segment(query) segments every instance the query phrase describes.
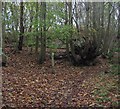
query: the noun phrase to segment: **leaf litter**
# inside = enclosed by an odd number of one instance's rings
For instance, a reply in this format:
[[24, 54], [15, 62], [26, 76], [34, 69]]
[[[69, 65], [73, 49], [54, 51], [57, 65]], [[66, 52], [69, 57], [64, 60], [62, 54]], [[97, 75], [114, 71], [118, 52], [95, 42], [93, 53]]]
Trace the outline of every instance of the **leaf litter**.
[[[23, 106], [30, 107], [71, 107], [92, 106], [98, 106], [96, 100], [97, 96], [93, 93], [103, 85], [107, 83], [101, 82], [100, 79], [101, 77], [99, 76], [101, 72], [105, 72], [109, 67], [107, 60], [101, 58], [97, 59], [100, 61], [95, 66], [91, 66], [77, 67], [70, 65], [70, 63], [65, 60], [55, 60], [55, 68], [54, 66], [55, 73], [52, 73], [51, 61], [49, 58], [44, 64], [40, 65], [37, 64], [36, 57], [34, 54], [30, 55], [29, 56], [27, 51], [23, 50], [21, 53], [11, 54], [8, 60], [8, 64], [7, 67], [3, 67], [2, 77], [3, 85], [2, 91], [3, 97], [3, 104], [12, 107], [25, 107]], [[117, 94], [115, 90], [114, 92], [110, 92], [109, 97], [113, 97], [113, 101], [118, 101], [117, 96], [112, 96]], [[106, 102], [101, 103], [101, 105], [106, 106], [111, 106], [112, 104], [112, 100], [110, 103]], [[114, 83], [113, 79], [109, 79], [112, 78], [108, 76], [104, 76], [104, 82], [107, 78], [108, 81], [112, 81]], [[100, 84], [100, 87], [97, 87], [96, 84]]]

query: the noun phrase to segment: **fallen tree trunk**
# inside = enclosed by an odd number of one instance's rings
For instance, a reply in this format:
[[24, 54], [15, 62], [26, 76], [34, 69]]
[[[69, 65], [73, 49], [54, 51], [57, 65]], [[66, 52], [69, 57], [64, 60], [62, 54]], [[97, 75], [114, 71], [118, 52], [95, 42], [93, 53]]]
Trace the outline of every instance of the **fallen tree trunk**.
[[55, 60], [66, 59], [67, 57], [67, 53], [66, 52], [63, 52], [59, 53], [55, 53], [54, 58]]

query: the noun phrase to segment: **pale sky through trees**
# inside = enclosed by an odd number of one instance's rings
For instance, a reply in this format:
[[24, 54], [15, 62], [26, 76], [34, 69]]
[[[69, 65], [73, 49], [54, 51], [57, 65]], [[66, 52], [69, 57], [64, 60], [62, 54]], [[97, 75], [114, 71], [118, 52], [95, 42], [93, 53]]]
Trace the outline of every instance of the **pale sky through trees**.
[[[119, 2], [119, 0], [23, 0], [23, 2], [76, 2], [74, 1], [79, 2]], [[22, 0], [2, 0], [2, 2], [20, 2]]]

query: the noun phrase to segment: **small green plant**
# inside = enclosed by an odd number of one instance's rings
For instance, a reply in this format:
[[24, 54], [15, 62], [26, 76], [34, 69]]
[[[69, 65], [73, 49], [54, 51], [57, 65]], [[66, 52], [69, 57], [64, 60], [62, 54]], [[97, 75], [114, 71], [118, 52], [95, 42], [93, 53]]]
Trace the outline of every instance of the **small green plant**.
[[111, 99], [107, 97], [98, 97], [100, 98], [96, 98], [97, 102], [99, 103], [103, 103], [111, 101]]
[[118, 107], [119, 106], [119, 102], [117, 101], [113, 101], [112, 104], [112, 106]]
[[110, 100], [108, 97], [109, 92], [108, 91], [106, 88], [102, 87], [100, 87], [100, 88], [95, 90], [94, 93], [95, 96], [97, 96], [96, 100], [100, 103], [103, 102], [111, 101]]
[[119, 68], [120, 70], [120, 65], [118, 64], [112, 64], [111, 67], [111, 74], [120, 75]]
[[108, 74], [101, 73], [103, 74], [101, 74], [97, 77], [98, 79], [98, 81], [95, 86], [95, 88], [92, 92], [94, 98], [95, 96], [97, 106], [98, 105], [102, 105], [108, 103], [108, 102], [112, 104], [110, 105], [116, 106], [117, 104], [117, 100], [113, 102], [113, 100], [111, 94], [111, 93], [116, 95], [116, 99], [117, 99], [117, 95], [119, 91], [118, 92], [118, 87], [117, 78], [114, 78], [117, 76], [110, 73]]
[[105, 90], [104, 93], [100, 93], [99, 96], [102, 97], [106, 97], [108, 94], [107, 90], [106, 92]]

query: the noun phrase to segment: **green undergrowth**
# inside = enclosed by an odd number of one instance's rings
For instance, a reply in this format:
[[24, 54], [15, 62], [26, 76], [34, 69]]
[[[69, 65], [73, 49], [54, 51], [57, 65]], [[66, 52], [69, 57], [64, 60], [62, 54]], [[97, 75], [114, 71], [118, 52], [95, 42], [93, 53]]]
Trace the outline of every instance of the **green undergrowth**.
[[120, 91], [118, 87], [119, 85], [118, 80], [118, 76], [116, 76], [112, 74], [106, 74], [102, 73], [98, 76], [98, 80], [95, 85], [95, 89], [93, 90], [93, 94], [96, 100], [96, 103], [99, 105], [107, 104], [111, 104], [111, 106], [113, 106], [118, 107], [119, 103], [118, 105], [118, 96], [119, 96], [118, 92]]

